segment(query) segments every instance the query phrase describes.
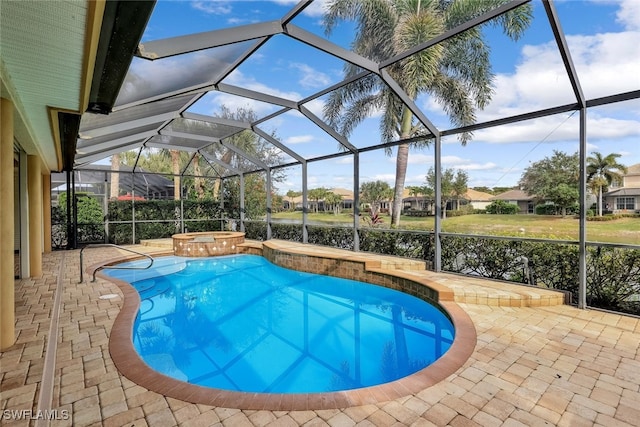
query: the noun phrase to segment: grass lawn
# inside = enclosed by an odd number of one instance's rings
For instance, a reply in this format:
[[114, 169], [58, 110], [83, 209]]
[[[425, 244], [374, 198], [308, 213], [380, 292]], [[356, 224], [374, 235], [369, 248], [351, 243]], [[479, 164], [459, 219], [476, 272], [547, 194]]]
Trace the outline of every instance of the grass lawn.
[[[558, 216], [526, 215], [467, 215], [448, 218], [442, 221], [442, 231], [466, 234], [499, 235], [504, 236], [517, 236], [565, 240], [578, 240], [579, 221], [572, 217], [563, 218]], [[623, 218], [611, 221], [587, 221], [587, 241], [602, 242], [632, 244], [640, 244], [640, 218]], [[434, 226], [434, 217], [423, 218], [402, 216], [400, 228], [411, 230], [432, 230]], [[341, 223], [348, 225], [353, 221], [352, 216], [348, 214], [333, 215], [332, 213], [309, 213], [308, 220], [314, 222]], [[280, 212], [272, 215], [273, 219], [302, 220], [301, 212]], [[384, 216], [384, 226], [388, 227], [390, 220], [390, 216]]]

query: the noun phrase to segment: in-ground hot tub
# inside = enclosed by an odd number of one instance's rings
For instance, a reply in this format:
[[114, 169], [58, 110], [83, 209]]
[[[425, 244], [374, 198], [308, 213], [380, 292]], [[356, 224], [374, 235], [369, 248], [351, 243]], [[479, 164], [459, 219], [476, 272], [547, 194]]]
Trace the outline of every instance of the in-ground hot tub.
[[207, 257], [211, 256], [235, 254], [239, 252], [238, 245], [244, 242], [245, 232], [212, 231], [210, 232], [199, 232], [176, 234], [172, 235], [173, 243], [174, 255], [178, 256], [193, 257]]

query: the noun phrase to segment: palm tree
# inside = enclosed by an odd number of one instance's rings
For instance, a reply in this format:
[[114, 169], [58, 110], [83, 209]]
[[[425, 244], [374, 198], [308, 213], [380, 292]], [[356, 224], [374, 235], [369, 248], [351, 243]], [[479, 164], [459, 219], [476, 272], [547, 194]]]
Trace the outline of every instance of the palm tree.
[[[448, 1], [426, 0], [335, 0], [330, 5], [324, 21], [326, 34], [330, 34], [339, 20], [356, 20], [358, 31], [352, 45], [353, 51], [376, 62], [381, 62], [435, 37], [463, 22], [504, 4], [508, 0], [466, 0]], [[440, 102], [455, 126], [465, 126], [475, 122], [475, 108], [484, 108], [490, 100], [493, 75], [489, 58], [489, 45], [484, 42], [480, 28], [475, 27], [459, 35], [409, 57], [387, 68], [390, 75], [414, 101], [421, 93], [428, 93]], [[324, 110], [325, 119], [346, 137], [363, 120], [375, 111], [384, 111], [380, 126], [383, 142], [428, 134], [423, 126], [414, 119], [413, 114], [377, 75], [371, 74], [331, 93]], [[501, 25], [508, 38], [516, 39], [523, 33], [532, 18], [532, 6], [524, 5], [498, 17], [491, 23]], [[402, 143], [397, 147], [395, 187], [392, 214], [392, 225], [398, 227], [410, 144]], [[361, 69], [355, 65], [347, 64], [344, 70], [346, 78], [356, 75]], [[462, 133], [459, 140], [464, 144], [470, 139], [470, 134]], [[418, 146], [431, 143], [426, 137]]]
[[194, 155], [192, 160], [193, 164], [193, 170], [195, 178], [194, 179], [194, 189], [198, 200], [204, 199], [205, 195], [205, 181], [202, 176], [202, 172], [200, 166], [200, 160], [201, 156], [197, 151]]
[[291, 211], [295, 210], [295, 206], [294, 199], [302, 194], [302, 192], [292, 190], [288, 190], [286, 194], [286, 195], [289, 199], [289, 207]]
[[172, 173], [174, 177], [174, 200], [180, 200], [182, 191], [181, 190], [181, 177], [180, 173], [181, 173], [180, 151], [176, 150], [169, 150], [170, 158], [171, 156]]
[[120, 165], [120, 153], [116, 153], [112, 155], [111, 162], [111, 169], [112, 173], [110, 175], [111, 179], [110, 188], [110, 199], [117, 199], [119, 195], [119, 181], [120, 173], [119, 175]]
[[318, 211], [319, 201], [324, 199], [329, 192], [326, 188], [321, 187], [319, 188], [312, 189], [308, 191], [308, 196], [311, 200], [315, 200], [314, 210], [317, 214]]
[[627, 173], [627, 167], [617, 162], [617, 158], [622, 156], [614, 152], [603, 157], [601, 153], [593, 151], [591, 156], [587, 157], [587, 181], [591, 183], [593, 188], [597, 189], [598, 197], [598, 216], [602, 216], [602, 200], [603, 190], [614, 182], [622, 179], [622, 175]]
[[340, 206], [342, 202], [342, 197], [338, 194], [332, 192], [328, 192], [325, 197], [324, 200], [326, 205], [331, 207], [334, 214], [334, 215], [338, 215], [340, 212]]

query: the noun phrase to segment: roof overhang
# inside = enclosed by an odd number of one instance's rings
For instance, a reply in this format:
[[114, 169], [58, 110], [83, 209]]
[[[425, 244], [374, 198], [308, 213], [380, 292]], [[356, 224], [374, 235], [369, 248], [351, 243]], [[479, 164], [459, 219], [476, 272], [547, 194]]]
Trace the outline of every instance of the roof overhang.
[[17, 1], [3, 2], [0, 17], [0, 96], [10, 100], [14, 107], [14, 138], [26, 154], [39, 156], [46, 171], [72, 170], [80, 118], [90, 105], [100, 104], [102, 109], [109, 109], [109, 97], [100, 95], [105, 92], [114, 97], [117, 77], [124, 79], [132, 55], [122, 55], [123, 49], [132, 53], [136, 48], [155, 2], [139, 1], [110, 1], [99, 0], [80, 2], [37, 2], [38, 19], [34, 19], [34, 3]]

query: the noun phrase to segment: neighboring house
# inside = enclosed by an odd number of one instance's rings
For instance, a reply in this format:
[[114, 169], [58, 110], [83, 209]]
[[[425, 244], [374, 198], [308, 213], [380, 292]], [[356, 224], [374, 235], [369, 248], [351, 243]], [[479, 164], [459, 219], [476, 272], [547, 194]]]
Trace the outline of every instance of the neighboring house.
[[404, 210], [408, 210], [429, 211], [432, 215], [434, 212], [434, 201], [433, 197], [426, 196], [420, 195], [416, 196], [412, 194], [410, 189], [406, 188], [403, 191], [403, 201], [402, 205]]
[[478, 191], [471, 189], [467, 189], [464, 198], [467, 203], [471, 205], [473, 209], [480, 209], [484, 210], [492, 201], [494, 197], [492, 194], [487, 193]]
[[410, 196], [403, 198], [403, 210], [432, 210], [433, 206], [433, 198], [429, 197], [421, 196]]
[[507, 191], [492, 197], [490, 201], [497, 200], [501, 200], [505, 201], [509, 203], [516, 204], [519, 208], [519, 213], [524, 214], [535, 214], [535, 204], [534, 197], [530, 195], [524, 191], [520, 190], [509, 190]]
[[[353, 202], [354, 200], [353, 191], [342, 188], [334, 188], [327, 190], [342, 197], [342, 209], [353, 209]], [[283, 208], [286, 210], [296, 209], [297, 210], [302, 210], [302, 195], [292, 198], [283, 195]], [[314, 210], [316, 201], [307, 196], [307, 202], [310, 210]], [[318, 200], [318, 210], [321, 211], [325, 209], [324, 200]]]
[[608, 192], [603, 195], [604, 211], [612, 211], [613, 213], [634, 212], [640, 212], [640, 163], [628, 167], [627, 172], [622, 178], [621, 186], [611, 186]]
[[[121, 196], [135, 194], [136, 200], [163, 199], [174, 199], [174, 184], [173, 180], [154, 173], [146, 173], [142, 168], [138, 168], [134, 180], [131, 166], [121, 165], [119, 176], [119, 191]], [[108, 199], [112, 174], [110, 165], [92, 165], [91, 170], [76, 169], [74, 177], [76, 191], [92, 193], [98, 197]], [[58, 194], [67, 190], [66, 173], [51, 173], [52, 203], [56, 205]]]
[[342, 197], [342, 209], [353, 209], [354, 195], [353, 191], [348, 189], [340, 188], [334, 188], [329, 190], [329, 191]]
[[[447, 210], [454, 210], [465, 205], [470, 205], [474, 209], [484, 209], [492, 202], [493, 195], [471, 189], [467, 189], [466, 193], [458, 200], [451, 200], [447, 202]], [[408, 209], [415, 210], [428, 210], [433, 214], [435, 205], [433, 197], [419, 196], [411, 196], [405, 191], [405, 197], [403, 197], [403, 207], [406, 211]]]

